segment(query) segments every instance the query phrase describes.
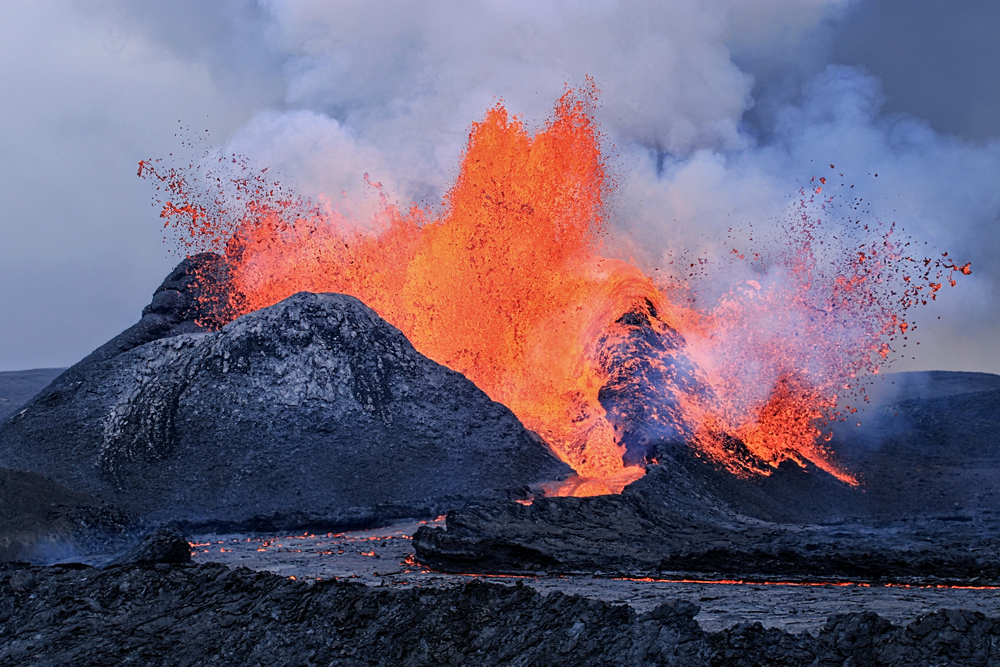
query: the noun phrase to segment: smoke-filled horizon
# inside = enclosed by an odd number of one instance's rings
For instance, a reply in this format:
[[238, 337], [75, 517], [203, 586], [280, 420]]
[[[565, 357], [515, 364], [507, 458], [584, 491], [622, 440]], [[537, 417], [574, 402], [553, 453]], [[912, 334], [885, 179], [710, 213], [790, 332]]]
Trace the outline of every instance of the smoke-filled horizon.
[[596, 112], [617, 184], [610, 203], [611, 223], [627, 242], [619, 246], [645, 268], [667, 271], [679, 253], [723, 256], [730, 228], [767, 232], [810, 178], [838, 174], [832, 194], [864, 199], [866, 221], [896, 224], [922, 243], [927, 256], [947, 251], [957, 262], [972, 262], [973, 273], [917, 314], [920, 346], [887, 369], [1000, 370], [995, 342], [1000, 304], [1000, 44], [994, 29], [1000, 10], [996, 3], [762, 1], [709, 3], [677, 0], [666, 3], [396, 3], [334, 4], [316, 2], [134, 3], [53, 3], [32, 9], [9, 3], [0, 53], [5, 60], [0, 218], [4, 234], [0, 370], [70, 365], [136, 320], [152, 292], [179, 257], [168, 253], [149, 184], [134, 178], [138, 159], [167, 156], [192, 136], [270, 167], [305, 196], [328, 198], [363, 222], [378, 203], [363, 175], [381, 183], [392, 201], [438, 204], [455, 177], [470, 126], [500, 99], [530, 127], [541, 127], [564, 90], [593, 78], [602, 95]]

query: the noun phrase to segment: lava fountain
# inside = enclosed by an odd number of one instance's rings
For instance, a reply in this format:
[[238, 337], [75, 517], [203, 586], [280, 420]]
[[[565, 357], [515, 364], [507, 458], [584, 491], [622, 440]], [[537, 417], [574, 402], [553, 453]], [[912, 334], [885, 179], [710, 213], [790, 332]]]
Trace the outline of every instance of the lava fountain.
[[876, 372], [893, 339], [908, 328], [899, 315], [924, 293], [934, 298], [942, 270], [969, 271], [940, 261], [924, 263], [923, 282], [909, 278], [891, 295], [886, 282], [904, 267], [921, 267], [888, 232], [840, 242], [841, 253], [833, 258], [816, 252], [820, 219], [812, 214], [822, 186], [804, 192], [792, 244], [771, 261], [767, 280], [747, 277], [706, 308], [673, 298], [685, 281], [656, 282], [633, 263], [602, 254], [609, 233], [603, 200], [612, 185], [601, 152], [601, 136], [592, 118], [597, 91], [593, 85], [560, 97], [549, 122], [533, 136], [499, 103], [472, 125], [458, 177], [437, 211], [412, 205], [406, 211], [388, 203], [374, 182], [383, 203], [375, 219], [362, 225], [328, 205], [296, 196], [236, 155], [185, 168], [166, 168], [158, 161], [141, 161], [138, 175], [157, 180], [165, 226], [177, 229], [183, 252], [219, 252], [228, 267], [229, 318], [266, 307], [300, 291], [347, 293], [357, 297], [402, 331], [422, 354], [467, 376], [496, 401], [507, 406], [580, 476], [557, 492], [581, 495], [616, 492], [643, 474], [652, 441], [690, 447], [740, 475], [767, 474], [786, 459], [813, 464], [850, 484], [856, 483], [823, 446], [822, 421], [837, 415], [837, 401], [863, 371]]

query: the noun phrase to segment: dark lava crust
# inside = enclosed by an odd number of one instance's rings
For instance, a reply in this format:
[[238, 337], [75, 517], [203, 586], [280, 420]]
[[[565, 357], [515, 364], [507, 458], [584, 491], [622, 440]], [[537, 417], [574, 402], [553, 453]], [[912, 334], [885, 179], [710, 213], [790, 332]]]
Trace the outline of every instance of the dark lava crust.
[[529, 507], [510, 502], [461, 508], [447, 514], [446, 528], [420, 528], [414, 542], [418, 560], [436, 569], [455, 572], [600, 572], [645, 576], [823, 581], [837, 580], [939, 584], [1000, 585], [1000, 376], [972, 373], [910, 373], [891, 376], [878, 389], [862, 430], [841, 425], [835, 430], [833, 445], [845, 467], [859, 474], [863, 484], [853, 488], [814, 468], [786, 462], [768, 477], [741, 480], [685, 449], [667, 444], [656, 451], [660, 462], [618, 496], [536, 499]]
[[856, 520], [804, 525], [765, 521], [742, 514], [680, 477], [655, 465], [643, 479], [626, 488], [620, 496], [536, 499], [530, 507], [510, 502], [462, 508], [448, 513], [445, 528], [420, 527], [413, 539], [418, 560], [435, 569], [451, 572], [510, 573], [599, 572], [632, 576], [718, 579], [812, 581], [968, 585], [1000, 585], [1000, 522], [983, 520], [961, 522], [931, 518], [885, 521]]
[[86, 494], [72, 491], [37, 474], [0, 468], [0, 561], [23, 560], [34, 562], [51, 562], [120, 547], [131, 519], [115, 507]]
[[700, 607], [684, 601], [668, 602], [639, 617], [630, 607], [556, 593], [544, 596], [528, 587], [475, 583], [448, 589], [380, 589], [339, 581], [291, 581], [272, 574], [215, 565], [161, 565], [112, 567], [102, 571], [83, 566], [28, 567], [12, 565], [0, 566], [0, 665], [248, 665], [252, 664], [413, 667], [448, 665], [687, 666], [746, 665], [965, 665], [979, 667], [1000, 664], [1000, 620], [977, 612], [945, 610], [923, 616], [902, 628], [871, 612], [834, 615], [817, 635], [794, 634], [745, 623], [714, 633], [705, 633], [694, 618]]

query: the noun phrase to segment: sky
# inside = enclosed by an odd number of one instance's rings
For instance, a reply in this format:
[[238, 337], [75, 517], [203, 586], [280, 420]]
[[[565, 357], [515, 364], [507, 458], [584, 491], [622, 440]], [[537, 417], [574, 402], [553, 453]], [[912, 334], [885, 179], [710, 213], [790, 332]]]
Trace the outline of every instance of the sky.
[[347, 198], [360, 218], [375, 204], [362, 174], [382, 182], [394, 202], [438, 202], [454, 178], [468, 128], [500, 98], [531, 127], [539, 127], [567, 85], [579, 86], [591, 75], [602, 92], [596, 120], [616, 151], [615, 224], [627, 229], [644, 266], [661, 266], [680, 248], [718, 250], [731, 224], [768, 225], [818, 166], [834, 162], [869, 203], [872, 218], [897, 223], [934, 250], [971, 264], [974, 273], [919, 314], [921, 353], [898, 361], [891, 370], [943, 369], [1000, 372], [1000, 15], [1000, 1], [860, 0], [670, 0], [666, 2], [446, 0], [431, 2], [242, 1], [0, 0], [0, 357], [0, 370], [69, 366], [134, 322], [178, 257], [165, 239], [149, 183], [136, 177], [138, 160], [167, 156], [192, 135], [272, 167], [304, 194]]

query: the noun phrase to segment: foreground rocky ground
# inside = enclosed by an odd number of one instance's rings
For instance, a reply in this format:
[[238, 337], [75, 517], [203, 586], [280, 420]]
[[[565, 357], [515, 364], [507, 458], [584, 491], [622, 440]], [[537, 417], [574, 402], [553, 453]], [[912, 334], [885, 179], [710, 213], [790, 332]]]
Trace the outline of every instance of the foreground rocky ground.
[[[870, 585], [860, 582], [742, 582], [735, 580], [650, 579], [597, 572], [572, 574], [538, 573], [515, 576], [439, 572], [415, 562], [411, 536], [418, 526], [414, 522], [376, 529], [343, 533], [253, 536], [241, 535], [200, 535], [191, 537], [193, 561], [200, 563], [218, 562], [232, 568], [242, 567], [300, 579], [341, 579], [381, 588], [456, 587], [475, 580], [514, 586], [518, 581], [542, 593], [574, 594], [615, 604], [627, 604], [641, 615], [668, 601], [683, 600], [702, 606], [695, 618], [705, 631], [716, 632], [744, 622], [757, 622], [792, 633], [819, 632], [830, 615], [871, 611], [898, 625], [905, 625], [926, 614], [950, 607], [981, 612], [988, 616], [1000, 616], [1000, 589], [922, 585]], [[444, 524], [442, 519], [428, 524]]]
[[1000, 664], [1000, 619], [975, 612], [944, 610], [924, 616], [905, 626], [895, 625], [871, 612], [833, 615], [817, 634], [794, 634], [744, 623], [715, 633], [705, 633], [694, 619], [699, 607], [684, 601], [665, 603], [640, 616], [631, 607], [557, 593], [542, 595], [526, 585], [505, 586], [473, 582], [456, 588], [379, 589], [341, 581], [297, 581], [271, 574], [213, 564], [132, 564], [99, 570], [84, 566], [35, 567], [12, 564], [0, 566], [0, 665], [255, 664], [357, 666], [488, 665], [956, 665], [987, 666]]

